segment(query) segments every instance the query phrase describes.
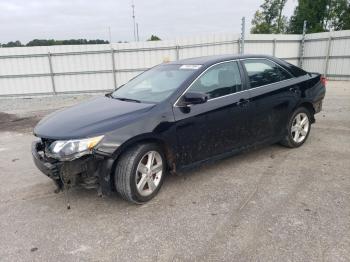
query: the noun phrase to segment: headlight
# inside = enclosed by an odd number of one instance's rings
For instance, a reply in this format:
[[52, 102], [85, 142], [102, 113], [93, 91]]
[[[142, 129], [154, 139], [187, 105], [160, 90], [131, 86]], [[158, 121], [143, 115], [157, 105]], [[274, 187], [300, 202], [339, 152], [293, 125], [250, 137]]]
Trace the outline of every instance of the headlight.
[[47, 153], [49, 157], [65, 161], [70, 161], [80, 157], [87, 154], [90, 154], [95, 146], [101, 141], [104, 136], [99, 136], [97, 137], [82, 139], [62, 141], [56, 141], [51, 144]]

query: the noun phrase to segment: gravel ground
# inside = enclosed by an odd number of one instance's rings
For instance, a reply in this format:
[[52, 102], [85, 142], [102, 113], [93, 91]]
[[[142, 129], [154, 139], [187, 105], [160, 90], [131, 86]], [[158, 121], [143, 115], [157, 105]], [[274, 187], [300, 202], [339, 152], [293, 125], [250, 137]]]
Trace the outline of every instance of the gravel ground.
[[323, 111], [317, 115], [308, 141], [300, 148], [291, 150], [277, 145], [270, 146], [234, 157], [181, 174], [167, 177], [162, 189], [155, 199], [145, 205], [137, 206], [123, 201], [116, 196], [99, 198], [95, 191], [76, 189], [71, 191], [71, 210], [66, 210], [63, 193], [55, 194], [53, 183], [35, 168], [30, 155], [30, 145], [33, 138], [31, 131], [33, 126], [41, 117], [55, 109], [65, 107], [91, 97], [87, 95], [77, 96], [65, 96], [25, 99], [0, 99], [0, 106], [0, 208], [0, 261], [206, 261], [349, 261], [350, 253], [350, 82], [329, 82]]

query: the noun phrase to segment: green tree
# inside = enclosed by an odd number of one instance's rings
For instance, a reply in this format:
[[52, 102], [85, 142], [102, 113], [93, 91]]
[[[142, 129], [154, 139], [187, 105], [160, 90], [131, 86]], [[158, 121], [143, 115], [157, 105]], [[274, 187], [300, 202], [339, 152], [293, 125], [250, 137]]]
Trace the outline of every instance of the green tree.
[[35, 39], [30, 41], [25, 45], [28, 46], [47, 46], [54, 45], [55, 41], [56, 40], [50, 39], [52, 40], [40, 39]]
[[349, 3], [347, 8], [346, 11], [347, 9], [346, 13], [343, 18], [342, 17], [344, 23], [343, 30], [350, 30], [350, 3]]
[[18, 41], [11, 41], [6, 44], [2, 44], [1, 47], [19, 47], [23, 46], [21, 42], [17, 40]]
[[260, 10], [257, 10], [252, 21], [251, 33], [260, 34], [281, 33], [285, 32], [287, 27], [287, 19], [282, 13], [285, 6], [287, 0], [265, 0], [263, 4], [260, 6]]
[[73, 45], [92, 44], [108, 44], [109, 42], [104, 40], [96, 39], [96, 40], [76, 39], [64, 40], [60, 40], [48, 39], [50, 40], [42, 39], [34, 39], [26, 44], [26, 46], [43, 46], [62, 45]]
[[326, 29], [333, 30], [345, 30], [350, 29], [350, 0], [349, 1], [343, 0], [337, 0], [339, 1], [332, 0], [329, 9], [329, 19], [328, 28]]
[[150, 35], [152, 36], [146, 41], [160, 41], [161, 40], [158, 36], [154, 35]]
[[[36, 39], [29, 41], [25, 46], [44, 46], [61, 45], [72, 45], [93, 44], [109, 44], [109, 42], [104, 40], [96, 39], [94, 40], [78, 39], [62, 40], [46, 39]], [[16, 41], [14, 42], [9, 42], [5, 44], [0, 45], [2, 47], [16, 47], [23, 46], [21, 42], [20, 41]]]
[[302, 33], [304, 20], [308, 21], [307, 22], [307, 33], [312, 33], [328, 31], [333, 30], [343, 30], [349, 28], [350, 20], [350, 0], [298, 0], [298, 6], [295, 8], [294, 13], [290, 20], [290, 26], [288, 30], [291, 33], [295, 33], [299, 34]]

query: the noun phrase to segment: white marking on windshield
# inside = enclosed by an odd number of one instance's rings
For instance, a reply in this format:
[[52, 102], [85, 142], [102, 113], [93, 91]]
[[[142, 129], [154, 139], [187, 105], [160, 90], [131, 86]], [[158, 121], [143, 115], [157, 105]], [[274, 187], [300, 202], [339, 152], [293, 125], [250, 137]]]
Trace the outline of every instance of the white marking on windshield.
[[181, 69], [188, 70], [195, 70], [199, 69], [202, 65], [183, 65], [179, 68]]

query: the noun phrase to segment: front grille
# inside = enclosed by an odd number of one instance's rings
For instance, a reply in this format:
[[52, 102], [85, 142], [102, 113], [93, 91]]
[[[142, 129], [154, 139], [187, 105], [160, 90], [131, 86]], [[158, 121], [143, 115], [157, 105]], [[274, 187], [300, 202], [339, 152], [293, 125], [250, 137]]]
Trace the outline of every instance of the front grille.
[[46, 151], [49, 147], [55, 140], [51, 139], [41, 138], [41, 140], [44, 146], [45, 150]]
[[52, 158], [48, 157], [47, 152], [49, 152], [49, 148], [51, 144], [55, 141], [57, 141], [52, 139], [41, 138], [41, 142], [42, 140], [44, 154], [46, 159], [48, 159], [48, 160]]

